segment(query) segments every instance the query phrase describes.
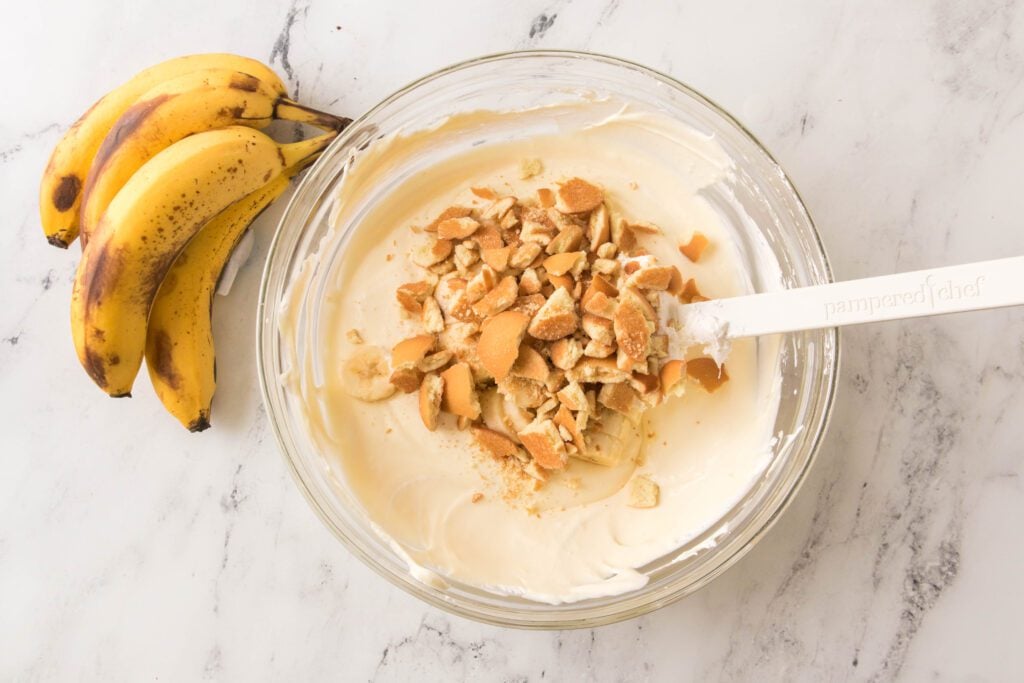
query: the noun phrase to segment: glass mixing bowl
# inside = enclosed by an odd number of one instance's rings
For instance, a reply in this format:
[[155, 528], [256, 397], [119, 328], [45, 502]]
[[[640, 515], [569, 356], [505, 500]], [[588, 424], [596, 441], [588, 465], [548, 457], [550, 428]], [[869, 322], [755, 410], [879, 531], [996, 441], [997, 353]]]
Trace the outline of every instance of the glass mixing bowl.
[[[838, 335], [834, 329], [785, 335], [779, 356], [782, 397], [773, 431], [776, 435], [771, 462], [746, 495], [711, 528], [682, 547], [639, 569], [650, 578], [644, 587], [631, 593], [559, 605], [542, 604], [495, 594], [455, 582], [441, 589], [415, 578], [401, 556], [376, 533], [347, 487], [336, 463], [319, 453], [310, 440], [301, 403], [284, 388], [282, 343], [302, 354], [320, 355], [315, 332], [326, 288], [316, 274], [326, 270], [339, 253], [321, 254], [298, 308], [287, 313], [299, 321], [292, 339], [281, 338], [282, 302], [301, 265], [319, 250], [330, 221], [332, 203], [346, 179], [347, 169], [370, 145], [394, 132], [424, 129], [459, 111], [512, 110], [607, 95], [664, 113], [716, 139], [736, 165], [732, 177], [702, 191], [740, 236], [740, 252], [748, 254], [743, 237], [757, 231], [775, 256], [786, 288], [831, 282], [828, 260], [806, 209], [788, 177], [761, 144], [730, 115], [703, 96], [674, 79], [641, 66], [613, 58], [576, 52], [538, 51], [488, 56], [438, 71], [396, 92], [352, 123], [305, 176], [286, 209], [269, 252], [259, 297], [258, 356], [260, 381], [270, 420], [287, 462], [303, 494], [333, 534], [368, 565], [396, 585], [427, 602], [455, 614], [495, 624], [532, 628], [588, 627], [633, 617], [669, 604], [709, 583], [745, 554], [779, 516], [800, 486], [821, 442], [833, 401], [838, 359]], [[440, 148], [414, 159], [400, 176], [404, 177], [460, 150]], [[363, 193], [367, 207], [353, 207], [351, 224], [333, 226], [344, 235], [373, 202], [387, 194], [388, 186]], [[762, 272], [755, 260], [747, 260], [753, 289], [761, 290], [771, 274]], [[464, 144], [487, 144], [489, 131], [483, 128]]]

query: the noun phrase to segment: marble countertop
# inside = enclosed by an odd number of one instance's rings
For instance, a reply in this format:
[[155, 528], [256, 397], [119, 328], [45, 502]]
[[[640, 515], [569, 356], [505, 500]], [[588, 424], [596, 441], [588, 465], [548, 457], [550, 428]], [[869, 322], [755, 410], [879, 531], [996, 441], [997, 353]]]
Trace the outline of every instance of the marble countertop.
[[[130, 401], [105, 400], [79, 368], [69, 336], [68, 299], [78, 249], [60, 253], [44, 243], [36, 216], [37, 177], [60, 134], [92, 100], [136, 70], [175, 54], [229, 50], [271, 61], [305, 103], [353, 116], [427, 70], [484, 53], [531, 47], [581, 48], [637, 60], [688, 82], [737, 115], [778, 157], [806, 198], [840, 279], [1024, 253], [1022, 162], [1024, 147], [1024, 5], [1010, 0], [831, 3], [729, 3], [536, 0], [467, 8], [454, 0], [424, 3], [260, 1], [136, 3], [20, 3], [7, 8], [0, 35], [8, 63], [7, 97], [0, 123], [0, 292], [0, 680], [435, 680], [1000, 680], [1024, 678], [1021, 614], [1024, 610], [1024, 311], [1017, 309], [846, 329], [839, 394], [828, 438], [801, 494], [770, 533], [737, 565], [699, 594], [643, 618], [596, 630], [527, 632], [482, 626], [429, 608], [377, 577], [331, 537], [296, 490], [277, 451], [255, 384], [254, 320], [259, 268], [251, 264], [215, 311], [220, 383], [213, 430], [189, 435], [165, 414], [145, 381]], [[281, 205], [259, 220], [255, 263], [260, 263]]]

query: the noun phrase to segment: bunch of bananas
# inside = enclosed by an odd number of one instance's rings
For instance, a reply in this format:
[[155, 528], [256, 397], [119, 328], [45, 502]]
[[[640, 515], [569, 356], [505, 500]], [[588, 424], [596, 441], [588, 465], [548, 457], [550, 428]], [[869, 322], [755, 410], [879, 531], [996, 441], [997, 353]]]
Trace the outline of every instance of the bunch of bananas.
[[[191, 431], [200, 431], [210, 426], [210, 409], [215, 386], [215, 362], [210, 318], [212, 298], [222, 269], [252, 220], [287, 188], [291, 178], [317, 158], [349, 121], [299, 105], [287, 98], [286, 87], [272, 70], [256, 60], [229, 54], [202, 54], [176, 58], [146, 69], [95, 103], [67, 132], [52, 154], [41, 183], [40, 208], [42, 226], [49, 243], [66, 249], [77, 236], [83, 248], [73, 287], [71, 317], [74, 342], [80, 362], [94, 382], [112, 397], [129, 396], [144, 356], [154, 389], [168, 411]], [[304, 123], [329, 131], [309, 139], [282, 145], [260, 131], [275, 119]]]

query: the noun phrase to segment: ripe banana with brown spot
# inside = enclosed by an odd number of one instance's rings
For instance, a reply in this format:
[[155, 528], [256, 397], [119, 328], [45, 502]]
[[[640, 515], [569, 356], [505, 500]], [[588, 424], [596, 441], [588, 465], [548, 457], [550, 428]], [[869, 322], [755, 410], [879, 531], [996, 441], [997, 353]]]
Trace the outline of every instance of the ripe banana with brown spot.
[[288, 188], [290, 180], [300, 168], [296, 167], [280, 175], [269, 183], [230, 206], [208, 222], [180, 253], [161, 284], [149, 314], [145, 355], [148, 373], [154, 389], [167, 411], [193, 433], [210, 427], [211, 405], [216, 386], [215, 355], [211, 316], [214, 295], [219, 277], [232, 252], [251, 222]]
[[144, 70], [100, 99], [76, 121], [55, 147], [44, 173], [40, 189], [40, 217], [44, 233], [51, 244], [65, 249], [79, 234], [79, 213], [82, 188], [99, 147], [116, 121], [145, 93], [159, 84], [182, 75], [202, 69], [218, 68], [244, 72], [259, 79], [281, 95], [286, 95], [286, 87], [277, 75], [268, 67], [256, 60], [236, 55], [215, 53], [184, 56], [169, 60]]
[[205, 223], [239, 199], [259, 189], [292, 166], [327, 146], [336, 133], [280, 146], [263, 133], [247, 127], [233, 126], [188, 136], [155, 155], [137, 171], [110, 203], [85, 250], [76, 274], [71, 307], [72, 333], [80, 362], [97, 385], [112, 396], [128, 396], [144, 355], [147, 319], [157, 290], [178, 254]]
[[183, 75], [160, 84], [143, 94], [115, 123], [96, 153], [82, 193], [80, 235], [84, 245], [112, 199], [139, 168], [157, 153], [189, 135], [231, 125], [244, 125], [262, 129], [275, 118], [298, 119], [339, 130], [347, 121], [304, 107], [285, 98], [275, 83], [268, 82], [242, 72], [224, 69], [205, 69]]

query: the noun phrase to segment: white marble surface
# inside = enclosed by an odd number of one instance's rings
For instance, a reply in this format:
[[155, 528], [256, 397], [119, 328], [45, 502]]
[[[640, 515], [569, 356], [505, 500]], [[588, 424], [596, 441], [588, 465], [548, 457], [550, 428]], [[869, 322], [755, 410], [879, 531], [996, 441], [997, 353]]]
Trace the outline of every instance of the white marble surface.
[[[983, 0], [749, 3], [568, 1], [385, 3], [180, 0], [162, 3], [7, 3], [0, 32], [7, 72], [0, 136], [0, 445], [0, 680], [586, 680], [1022, 680], [1021, 613], [1024, 603], [1024, 310], [875, 325], [845, 332], [841, 386], [830, 433], [804, 490], [778, 524], [744, 560], [698, 595], [641, 619], [590, 631], [536, 633], [486, 627], [430, 609], [376, 577], [333, 540], [300, 497], [279, 456], [257, 393], [253, 336], [258, 267], [248, 266], [230, 297], [216, 304], [220, 378], [213, 430], [189, 435], [165, 415], [144, 380], [130, 401], [105, 400], [79, 369], [68, 334], [68, 298], [77, 249], [59, 253], [42, 240], [35, 209], [36, 183], [52, 144], [89, 101], [139, 68], [172, 55], [198, 51], [234, 51], [273, 61], [305, 102], [354, 116], [403, 83], [439, 66], [483, 53], [527, 47], [583, 48], [635, 59], [687, 81], [735, 113], [774, 151], [805, 196], [841, 279], [1023, 253], [1024, 4]], [[256, 261], [261, 261], [280, 206], [261, 219]]]

